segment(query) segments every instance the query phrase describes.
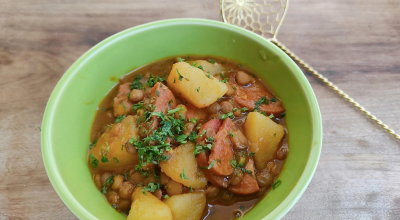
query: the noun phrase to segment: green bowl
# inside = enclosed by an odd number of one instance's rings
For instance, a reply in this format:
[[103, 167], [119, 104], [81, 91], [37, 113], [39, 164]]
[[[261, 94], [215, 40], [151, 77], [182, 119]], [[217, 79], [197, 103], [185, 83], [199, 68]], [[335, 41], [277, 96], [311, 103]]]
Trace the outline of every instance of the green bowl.
[[216, 21], [196, 19], [174, 19], [160, 21], [142, 25], [118, 33], [102, 41], [83, 55], [70, 67], [57, 84], [48, 102], [44, 115], [42, 126], [42, 153], [45, 167], [50, 180], [55, 190], [66, 206], [80, 219], [125, 219], [125, 217], [110, 207], [94, 184], [87, 163], [87, 153], [91, 126], [96, 112], [97, 107], [107, 93], [116, 83], [110, 79], [124, 75], [132, 70], [162, 58], [187, 54], [209, 55], [229, 58], [250, 67], [264, 79], [283, 102], [286, 108], [287, 125], [289, 132], [289, 144], [290, 152], [279, 179], [283, 182], [279, 187], [272, 191], [249, 212], [242, 219], [278, 219], [284, 216], [299, 199], [311, 180], [318, 162], [322, 144], [322, 125], [320, 111], [312, 88], [300, 69], [284, 52], [265, 39], [253, 33], [237, 27]]

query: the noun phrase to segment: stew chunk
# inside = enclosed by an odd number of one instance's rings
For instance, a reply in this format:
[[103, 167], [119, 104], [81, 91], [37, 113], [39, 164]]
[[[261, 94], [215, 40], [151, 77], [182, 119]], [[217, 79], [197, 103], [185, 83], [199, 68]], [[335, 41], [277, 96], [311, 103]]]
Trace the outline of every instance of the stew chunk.
[[171, 210], [168, 205], [164, 203], [152, 194], [149, 192], [142, 192], [143, 187], [137, 187], [132, 195], [133, 199], [130, 212], [126, 220], [149, 220], [158, 219], [169, 220], [173, 220]]
[[138, 138], [138, 129], [136, 123], [136, 116], [128, 116], [120, 122], [112, 125], [110, 127], [98, 140], [97, 142], [90, 151], [89, 159], [92, 167], [93, 168], [102, 170], [107, 169], [112, 169], [118, 166], [131, 165], [138, 163], [138, 159], [137, 155], [132, 155], [127, 152], [126, 147], [121, 147], [126, 144], [127, 141], [133, 137]]
[[164, 201], [170, 208], [172, 212], [173, 219], [180, 220], [196, 220], [200, 219], [202, 213], [204, 209], [206, 202], [206, 197], [204, 193], [188, 193], [190, 194], [185, 194], [172, 196]]
[[162, 171], [168, 176], [175, 181], [184, 185], [184, 186], [196, 188], [203, 188], [207, 185], [207, 181], [202, 172], [198, 168], [197, 164], [196, 159], [193, 153], [196, 146], [191, 142], [189, 142], [169, 151], [166, 155], [169, 157], [168, 160], [160, 162], [160, 166]]
[[250, 146], [249, 151], [255, 153], [253, 156], [255, 163], [255, 167], [259, 170], [266, 168], [268, 162], [272, 160], [280, 142], [284, 134], [283, 126], [277, 124], [269, 118], [257, 112], [250, 112], [244, 124], [244, 132], [246, 137], [250, 142]]
[[199, 108], [204, 108], [214, 103], [217, 99], [222, 97], [228, 90], [228, 88], [226, 84], [213, 77], [207, 75], [204, 71], [185, 62], [178, 62], [172, 66], [172, 69], [168, 77], [167, 82], [171, 89], [176, 93], [181, 96], [191, 104]]

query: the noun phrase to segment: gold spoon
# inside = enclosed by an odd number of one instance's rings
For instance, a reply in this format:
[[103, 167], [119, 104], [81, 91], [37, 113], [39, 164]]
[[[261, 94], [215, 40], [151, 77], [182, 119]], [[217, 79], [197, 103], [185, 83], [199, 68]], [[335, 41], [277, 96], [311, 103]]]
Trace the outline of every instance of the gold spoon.
[[292, 52], [285, 46], [277, 40], [276, 36], [283, 21], [289, 5], [289, 0], [220, 0], [221, 15], [225, 23], [229, 23], [251, 31], [260, 35], [266, 38], [277, 46], [299, 65], [305, 68], [310, 73], [318, 78], [330, 88], [350, 103], [356, 108], [390, 134], [396, 139], [400, 140], [400, 136], [397, 134], [385, 124], [375, 116], [373, 115], [357, 102], [335, 85]]

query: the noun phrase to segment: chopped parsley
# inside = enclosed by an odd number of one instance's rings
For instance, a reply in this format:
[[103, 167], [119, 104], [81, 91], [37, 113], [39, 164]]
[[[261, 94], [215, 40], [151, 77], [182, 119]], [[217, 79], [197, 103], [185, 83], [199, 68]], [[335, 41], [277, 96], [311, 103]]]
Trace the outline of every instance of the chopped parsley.
[[269, 116], [270, 119], [271, 117], [271, 119], [275, 116], [271, 113]]
[[255, 153], [256, 152], [251, 152], [249, 155], [249, 157], [252, 157]]
[[142, 100], [141, 102], [139, 102], [135, 104], [132, 105], [132, 108], [136, 114], [137, 110], [138, 110], [142, 108], [144, 103]]
[[160, 189], [160, 183], [156, 182], [158, 183], [154, 183], [152, 182], [150, 183], [146, 186], [142, 188], [142, 193], [146, 195], [146, 191], [153, 193], [154, 192], [158, 189]]
[[211, 59], [208, 60], [208, 61], [213, 64], [215, 64], [215, 60]]
[[170, 110], [168, 110], [167, 113], [168, 115], [176, 113], [184, 110], [182, 106], [178, 106], [180, 107]]
[[228, 82], [228, 78], [224, 78], [223, 80], [220, 80], [220, 82], [227, 83]]
[[244, 211], [245, 207], [246, 206], [242, 205], [240, 206], [240, 210]]
[[233, 168], [235, 168], [239, 169], [244, 172], [250, 174], [252, 174], [252, 171], [250, 170], [248, 170], [243, 167], [244, 165], [243, 163], [237, 164], [236, 160], [232, 159], [231, 161], [230, 159], [230, 162]]
[[185, 62], [185, 59], [179, 57], [178, 60], [178, 62]]
[[232, 112], [228, 112], [230, 113], [222, 114], [220, 117], [220, 119], [223, 120], [228, 118], [232, 118], [234, 116]]
[[96, 169], [98, 166], [99, 162], [93, 154], [91, 154], [90, 157], [90, 163], [93, 169]]
[[211, 169], [214, 165], [215, 164], [215, 160], [212, 160], [211, 164], [207, 167], [207, 169]]
[[276, 137], [276, 133], [274, 133], [274, 137]]
[[113, 184], [114, 180], [114, 176], [111, 176], [107, 178], [105, 183], [104, 183], [101, 191], [104, 195], [105, 194], [107, 193], [107, 189], [108, 187], [106, 186], [109, 186]]
[[89, 144], [89, 149], [93, 149], [91, 148], [95, 147], [96, 144], [98, 140], [95, 140], [93, 143]]
[[281, 112], [283, 113], [280, 113], [280, 117], [285, 117], [286, 113], [285, 112]]
[[109, 161], [107, 157], [106, 156], [109, 150], [109, 145], [107, 142], [107, 148], [105, 152], [104, 153], [101, 158], [101, 162], [106, 163], [110, 162]]
[[113, 157], [113, 160], [116, 161], [114, 162], [118, 164], [119, 162], [119, 160], [115, 157]]
[[190, 185], [190, 192], [193, 193], [193, 189]]
[[207, 142], [212, 143], [215, 141], [214, 138], [210, 137], [208, 137], [204, 140]]
[[107, 155], [102, 155], [101, 160], [101, 162], [106, 163], [110, 162], [109, 161], [107, 157], [105, 156]]
[[131, 90], [136, 89], [144, 89], [143, 85], [141, 81], [142, 77], [142, 75], [137, 75], [134, 80], [130, 86]]
[[282, 182], [281, 180], [277, 180], [277, 181], [273, 183], [272, 188], [274, 190], [283, 183]]
[[165, 115], [163, 112], [149, 112], [146, 106], [146, 109], [144, 122], [148, 122], [153, 116], [157, 117], [160, 122], [160, 126], [156, 129], [148, 133], [149, 135], [141, 140], [140, 139], [132, 138], [129, 142], [134, 146], [138, 153], [139, 159], [139, 163], [134, 169], [144, 173], [146, 172], [141, 167], [151, 164], [159, 164], [160, 161], [166, 161], [169, 157], [163, 153], [171, 149], [170, 143], [166, 143], [167, 137], [173, 138], [174, 139], [181, 143], [186, 143], [188, 136], [183, 134], [185, 123], [185, 118], [180, 114], [180, 118], [175, 118], [174, 114], [183, 110], [184, 110], [181, 106], [174, 109], [169, 109]]
[[194, 89], [198, 92], [200, 91], [200, 87], [196, 88], [198, 89]]
[[243, 113], [244, 112], [248, 111], [248, 108], [244, 107], [240, 109]]
[[187, 141], [186, 140], [188, 136], [184, 134], [182, 134], [176, 137], [176, 141], [180, 143], [187, 143]]
[[180, 177], [184, 180], [186, 179], [189, 180], [189, 179], [186, 175], [186, 171], [184, 167], [183, 169], [183, 173], [180, 173]]
[[169, 197], [170, 196], [166, 194], [164, 197], [164, 199], [168, 199]]
[[235, 136], [230, 130], [229, 133], [230, 137], [234, 137]]
[[119, 116], [121, 115], [117, 116], [116, 121], [115, 119], [115, 123], [119, 123], [120, 122], [127, 117], [125, 116], [127, 115]]
[[191, 65], [195, 67], [196, 67], [197, 63], [198, 62], [195, 62]]
[[156, 94], [159, 98], [160, 94], [159, 90], [156, 90]]
[[41, 131], [41, 127], [38, 127], [39, 131]]
[[196, 125], [197, 123], [198, 118], [193, 118], [188, 121], [191, 122]]
[[203, 67], [201, 66], [203, 65], [199, 65], [198, 68], [204, 71]]
[[152, 87], [158, 82], [162, 82], [167, 80], [166, 79], [160, 76], [156, 76], [154, 77], [150, 74], [149, 78], [146, 84], [147, 86], [151, 88]]
[[276, 98], [273, 97], [269, 100], [272, 102], [276, 102]]
[[259, 111], [259, 107], [263, 104], [269, 104], [269, 100], [265, 97], [267, 96], [265, 96], [261, 97], [259, 100], [258, 99], [255, 103], [254, 111]]
[[178, 69], [176, 69], [179, 76], [179, 80], [182, 81], [183, 77], [180, 73]]
[[200, 144], [196, 144], [194, 152], [193, 152], [196, 158], [201, 152], [211, 151], [211, 150], [213, 146], [213, 144], [209, 144], [211, 143], [207, 144], [204, 144], [206, 145]]

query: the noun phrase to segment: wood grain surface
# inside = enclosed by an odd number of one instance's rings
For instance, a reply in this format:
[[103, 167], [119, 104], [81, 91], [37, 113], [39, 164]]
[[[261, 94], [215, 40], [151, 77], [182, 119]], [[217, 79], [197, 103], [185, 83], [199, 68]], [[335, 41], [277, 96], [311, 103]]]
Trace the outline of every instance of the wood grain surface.
[[[43, 165], [40, 148], [40, 126], [45, 107], [52, 90], [66, 69], [81, 55], [98, 42], [115, 33], [130, 27], [156, 20], [181, 17], [192, 17], [220, 20], [219, 0], [193, 0], [179, 1], [167, 0], [114, 0], [0, 0], [0, 219], [76, 219], [57, 196], [48, 179]], [[400, 133], [400, 2], [396, 0], [291, 0], [288, 14], [278, 37], [280, 41], [349, 94], [396, 131]], [[322, 154], [315, 175], [305, 193], [284, 219], [400, 219], [400, 143], [367, 119], [312, 76], [306, 74], [317, 96], [323, 117], [324, 135]]]

